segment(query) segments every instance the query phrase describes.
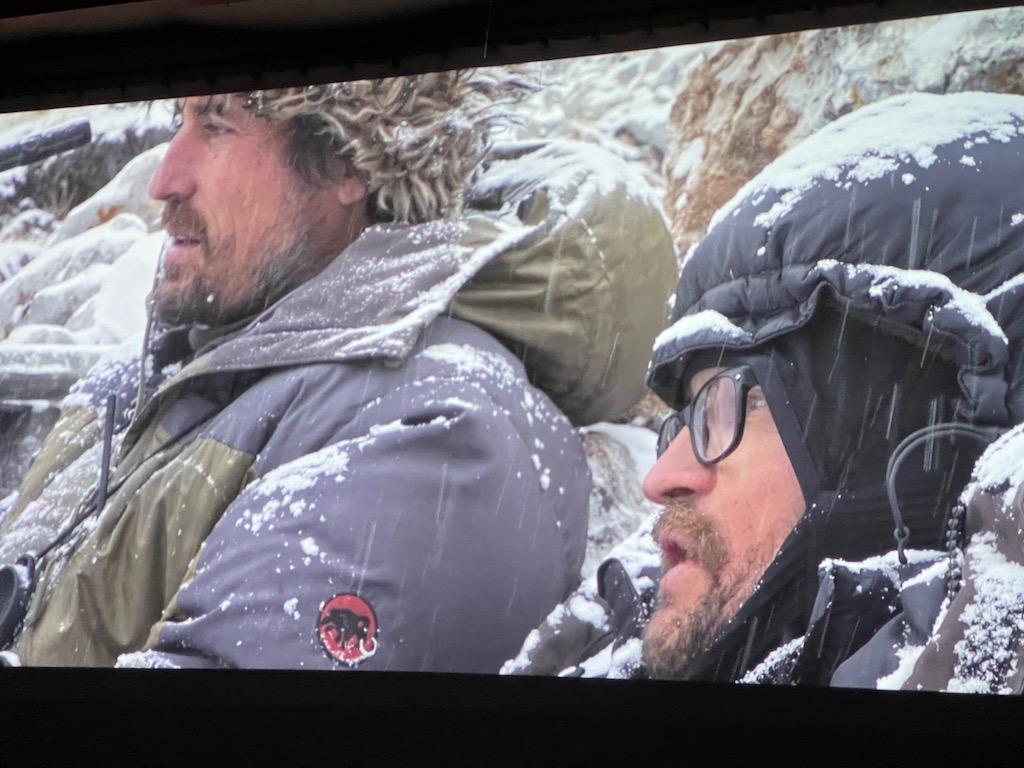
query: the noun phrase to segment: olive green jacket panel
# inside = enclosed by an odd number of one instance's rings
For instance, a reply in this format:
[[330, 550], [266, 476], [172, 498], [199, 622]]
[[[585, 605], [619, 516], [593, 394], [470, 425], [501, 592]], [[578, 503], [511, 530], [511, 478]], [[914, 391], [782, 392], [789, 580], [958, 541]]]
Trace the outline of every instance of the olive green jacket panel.
[[53, 428], [47, 436], [40, 451], [21, 484], [18, 499], [4, 525], [0, 525], [0, 553], [4, 553], [4, 543], [7, 527], [6, 523], [22, 512], [28, 503], [36, 499], [51, 480], [64, 471], [97, 444], [101, 430], [101, 421], [97, 412], [89, 407], [65, 407]]
[[501, 240], [503, 224], [517, 236], [504, 247], [501, 256], [485, 265], [458, 294], [452, 304], [453, 314], [493, 333], [520, 355], [535, 385], [545, 391], [576, 425], [618, 417], [647, 393], [644, 377], [654, 339], [667, 323], [669, 298], [679, 275], [675, 252], [659, 202], [643, 192], [633, 170], [613, 156], [596, 152], [591, 167], [600, 166], [596, 174], [581, 173], [578, 155], [592, 151], [572, 142], [524, 142], [500, 146], [491, 154], [491, 164], [474, 189], [473, 204], [511, 210], [504, 220], [479, 215], [470, 218], [471, 228], [463, 242], [473, 245]]
[[93, 525], [83, 526], [71, 540], [46, 561], [38, 578], [43, 587], [37, 590], [15, 650], [26, 665], [111, 665], [125, 648], [141, 647], [179, 588], [209, 531], [242, 485], [253, 457], [208, 438], [172, 445], [141, 463], [109, 500]]

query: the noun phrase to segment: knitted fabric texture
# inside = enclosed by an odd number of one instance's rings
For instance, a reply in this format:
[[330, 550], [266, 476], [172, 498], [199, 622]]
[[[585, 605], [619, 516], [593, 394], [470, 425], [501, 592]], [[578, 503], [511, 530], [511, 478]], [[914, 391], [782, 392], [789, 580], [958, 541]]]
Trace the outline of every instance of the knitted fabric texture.
[[484, 72], [464, 70], [389, 78], [249, 92], [243, 102], [246, 109], [272, 120], [301, 122], [307, 134], [325, 143], [328, 156], [324, 161], [340, 160], [366, 184], [373, 216], [380, 221], [418, 223], [456, 215], [462, 207], [464, 193], [486, 153], [495, 128], [515, 122], [507, 108], [532, 90], [533, 86], [510, 70]]

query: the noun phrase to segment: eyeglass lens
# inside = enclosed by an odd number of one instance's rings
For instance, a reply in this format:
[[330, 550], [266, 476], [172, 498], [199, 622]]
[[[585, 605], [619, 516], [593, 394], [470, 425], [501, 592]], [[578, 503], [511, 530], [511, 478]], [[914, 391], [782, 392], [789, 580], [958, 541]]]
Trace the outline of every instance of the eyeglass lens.
[[733, 376], [720, 376], [712, 380], [702, 391], [704, 402], [694, 410], [702, 410], [704, 424], [698, 435], [701, 439], [698, 448], [703, 454], [701, 458], [706, 461], [713, 461], [729, 449], [735, 437], [737, 424], [736, 402], [737, 384]]
[[[737, 400], [740, 388], [735, 376], [727, 373], [710, 380], [700, 391], [691, 406], [691, 439], [698, 459], [705, 463], [712, 463], [729, 450], [736, 438], [738, 423]], [[686, 425], [681, 413], [674, 413], [667, 418], [660, 431], [657, 446], [657, 455], [661, 456]]]

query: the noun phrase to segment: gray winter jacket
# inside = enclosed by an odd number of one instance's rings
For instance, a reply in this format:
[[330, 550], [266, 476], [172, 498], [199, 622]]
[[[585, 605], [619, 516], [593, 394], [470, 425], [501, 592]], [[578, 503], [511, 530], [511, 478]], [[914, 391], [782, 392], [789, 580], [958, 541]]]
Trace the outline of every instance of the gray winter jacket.
[[441, 313], [489, 253], [462, 246], [466, 223], [371, 227], [322, 273], [239, 330], [192, 351], [184, 331], [166, 332], [155, 345], [145, 405], [132, 415], [138, 361], [114, 361], [79, 384], [0, 532], [3, 560], [41, 546], [67, 521], [98, 475], [98, 416], [109, 392], [118, 394], [118, 442], [108, 503], [44, 564], [26, 623], [14, 649], [25, 664], [317, 668], [493, 672], [544, 614], [576, 585], [583, 556], [590, 480], [580, 443], [566, 418], [527, 379], [521, 364], [490, 334]]

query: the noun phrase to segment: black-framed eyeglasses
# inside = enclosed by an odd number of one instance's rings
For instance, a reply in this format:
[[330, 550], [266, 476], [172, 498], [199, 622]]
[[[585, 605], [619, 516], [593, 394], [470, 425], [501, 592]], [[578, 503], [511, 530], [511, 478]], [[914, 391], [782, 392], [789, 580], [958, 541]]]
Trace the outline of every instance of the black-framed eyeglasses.
[[684, 427], [690, 427], [690, 435], [695, 456], [701, 464], [709, 466], [722, 460], [735, 450], [742, 439], [746, 417], [748, 393], [758, 384], [751, 366], [739, 366], [721, 371], [708, 380], [685, 407], [672, 413], [661, 426], [657, 443], [657, 455], [659, 459]]

